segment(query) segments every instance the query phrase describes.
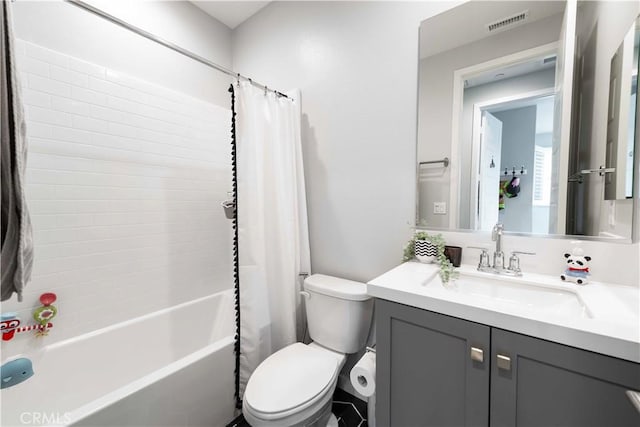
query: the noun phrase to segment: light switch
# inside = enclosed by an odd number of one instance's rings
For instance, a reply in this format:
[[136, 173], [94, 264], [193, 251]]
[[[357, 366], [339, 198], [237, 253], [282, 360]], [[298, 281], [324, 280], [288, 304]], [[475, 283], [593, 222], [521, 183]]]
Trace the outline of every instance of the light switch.
[[434, 202], [433, 207], [433, 213], [437, 215], [445, 215], [447, 212], [446, 202]]

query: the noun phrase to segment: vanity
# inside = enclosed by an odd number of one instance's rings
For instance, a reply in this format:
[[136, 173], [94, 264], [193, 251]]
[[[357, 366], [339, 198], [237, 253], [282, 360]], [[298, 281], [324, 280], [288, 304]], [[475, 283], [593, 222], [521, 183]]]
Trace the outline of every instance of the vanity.
[[[423, 21], [420, 28], [415, 230], [444, 234], [449, 244], [464, 246], [459, 279], [443, 285], [436, 265], [407, 262], [368, 282], [368, 293], [376, 299], [375, 319], [377, 347], [376, 422], [382, 426], [640, 426], [640, 289], [638, 285], [637, 243], [640, 239], [640, 165], [637, 142], [640, 138], [640, 103], [637, 96], [638, 54], [640, 47], [640, 3], [631, 1], [564, 2], [529, 1], [468, 2]], [[571, 252], [582, 242], [589, 248], [594, 280], [585, 285], [561, 281], [560, 275]], [[499, 235], [513, 236], [509, 248], [513, 255], [523, 254], [522, 276], [518, 257], [506, 259], [498, 239], [493, 257], [479, 244], [496, 226]]]
[[440, 280], [437, 265], [407, 262], [369, 282], [368, 291], [376, 300], [375, 318], [377, 341], [377, 388], [376, 419], [380, 426], [551, 426], [637, 426], [640, 422], [640, 373], [640, 325], [638, 288], [593, 282], [583, 286], [563, 283], [556, 277], [524, 273], [522, 277], [508, 277], [482, 272], [471, 266], [461, 266], [459, 279], [446, 285]]
[[[368, 282], [368, 293], [376, 299], [375, 320], [377, 346], [376, 423], [382, 426], [640, 426], [640, 295], [637, 248], [640, 237], [640, 165], [637, 142], [640, 138], [640, 104], [637, 97], [638, 53], [640, 49], [640, 4], [636, 1], [606, 2], [470, 1], [421, 22], [420, 33], [415, 231], [442, 232], [449, 243], [464, 247], [459, 279], [443, 285], [437, 265], [407, 262]], [[581, 285], [562, 281], [561, 273], [573, 256], [582, 256], [581, 243], [589, 247], [587, 255], [566, 274], [581, 283], [587, 279], [574, 271], [589, 271], [585, 263], [591, 261], [593, 280]], [[492, 256], [480, 245], [490, 231], [497, 246]], [[502, 235], [510, 236], [511, 258], [505, 257], [501, 243]]]

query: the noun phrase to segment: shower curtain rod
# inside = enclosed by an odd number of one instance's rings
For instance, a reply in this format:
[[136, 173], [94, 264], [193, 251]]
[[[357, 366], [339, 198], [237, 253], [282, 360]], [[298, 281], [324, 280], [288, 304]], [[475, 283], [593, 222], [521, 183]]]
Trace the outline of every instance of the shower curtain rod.
[[281, 92], [270, 88], [251, 79], [217, 64], [179, 46], [154, 35], [142, 29], [128, 23], [114, 16], [92, 6], [81, 0], [63, 0], [66, 2], [85, 10], [146, 38], [172, 50], [203, 64], [237, 79], [238, 81], [242, 79], [257, 87], [266, 91], [272, 92], [281, 97], [293, 99]]

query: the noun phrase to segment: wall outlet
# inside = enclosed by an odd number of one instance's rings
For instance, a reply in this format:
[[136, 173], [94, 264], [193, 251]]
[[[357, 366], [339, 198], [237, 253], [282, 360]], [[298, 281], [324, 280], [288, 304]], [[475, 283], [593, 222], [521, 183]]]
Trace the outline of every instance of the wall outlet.
[[433, 213], [437, 215], [443, 215], [447, 214], [447, 211], [446, 202], [434, 202], [433, 207]]

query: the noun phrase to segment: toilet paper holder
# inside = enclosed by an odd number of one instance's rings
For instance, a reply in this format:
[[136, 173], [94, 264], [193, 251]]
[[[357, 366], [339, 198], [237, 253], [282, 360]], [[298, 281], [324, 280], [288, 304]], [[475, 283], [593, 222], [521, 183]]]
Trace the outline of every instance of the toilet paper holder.
[[376, 353], [375, 345], [371, 347], [367, 346], [366, 347], [366, 352], [371, 352]]

